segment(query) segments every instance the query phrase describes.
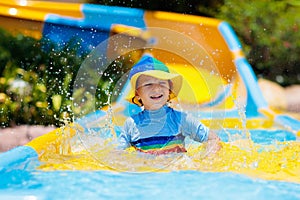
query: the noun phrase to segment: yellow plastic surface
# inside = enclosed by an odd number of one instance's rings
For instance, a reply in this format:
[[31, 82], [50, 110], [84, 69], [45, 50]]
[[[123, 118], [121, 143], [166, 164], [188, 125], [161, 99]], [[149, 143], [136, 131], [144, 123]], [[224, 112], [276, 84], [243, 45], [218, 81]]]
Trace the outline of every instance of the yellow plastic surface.
[[[228, 47], [223, 38], [220, 34], [218, 28], [221, 22], [221, 21], [216, 19], [206, 18], [198, 16], [184, 15], [175, 13], [161, 12], [151, 12], [149, 11], [145, 13], [145, 22], [148, 27], [156, 27], [168, 29], [175, 31], [184, 35], [188, 39], [190, 39], [201, 45], [207, 52], [208, 54], [213, 60], [221, 77], [228, 82], [235, 79], [237, 75], [237, 71], [233, 60], [237, 57], [243, 56], [242, 52], [237, 52], [239, 53], [229, 51]], [[183, 53], [178, 55], [171, 54], [171, 52], [162, 51], [158, 49], [154, 49], [152, 53], [157, 58], [162, 61], [166, 63], [177, 63], [190, 64], [182, 59], [188, 56]], [[159, 41], [163, 43], [164, 41], [164, 36], [162, 33]], [[181, 49], [190, 48], [190, 46], [184, 46], [184, 44], [180, 46]], [[191, 54], [190, 57], [196, 56]], [[167, 45], [162, 44], [163, 47]]]
[[264, 146], [254, 145], [250, 140], [238, 140], [232, 143], [222, 143], [222, 149], [216, 154], [205, 157], [205, 146], [190, 146], [187, 148], [188, 152], [183, 156], [162, 156], [150, 157], [139, 155], [134, 151], [129, 149], [127, 152], [113, 152], [109, 147], [105, 148], [101, 151], [93, 151], [93, 147], [68, 154], [55, 154], [46, 152], [39, 158], [44, 164], [39, 167], [40, 170], [109, 170], [118, 171], [151, 172], [163, 172], [175, 170], [196, 170], [210, 172], [233, 172], [246, 175], [257, 178], [272, 180], [276, 180], [300, 183], [300, 146], [299, 142], [293, 142], [277, 143], [277, 145]]
[[45, 19], [48, 14], [58, 14], [64, 16], [68, 16], [78, 18], [84, 17], [80, 10], [81, 4], [75, 3], [54, 2], [48, 1], [44, 1], [10, 0], [6, 0], [4, 1], [0, 1], [0, 26], [5, 29], [10, 31], [16, 34], [20, 33], [39, 39], [42, 37], [42, 33], [43, 25]]

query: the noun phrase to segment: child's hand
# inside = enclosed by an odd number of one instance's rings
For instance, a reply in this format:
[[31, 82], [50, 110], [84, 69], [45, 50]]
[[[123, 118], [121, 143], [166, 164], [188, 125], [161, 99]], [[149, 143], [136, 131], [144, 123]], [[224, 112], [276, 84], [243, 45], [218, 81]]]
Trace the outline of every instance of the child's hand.
[[222, 147], [221, 142], [220, 144], [220, 139], [214, 132], [210, 132], [208, 138], [208, 140], [206, 146], [206, 152], [205, 156], [209, 156], [214, 154], [218, 152]]

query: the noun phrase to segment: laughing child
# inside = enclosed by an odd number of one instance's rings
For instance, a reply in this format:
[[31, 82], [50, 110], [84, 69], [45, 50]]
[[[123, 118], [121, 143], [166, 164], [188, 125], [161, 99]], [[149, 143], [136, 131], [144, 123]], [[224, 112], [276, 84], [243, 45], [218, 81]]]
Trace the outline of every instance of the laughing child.
[[146, 54], [134, 65], [129, 74], [131, 86], [131, 90], [127, 99], [130, 102], [144, 108], [141, 112], [130, 117], [126, 120], [122, 131], [119, 137], [120, 146], [124, 149], [129, 147], [133, 147], [137, 150], [143, 152], [157, 155], [175, 152], [175, 153], [186, 152], [184, 140], [187, 137], [199, 142], [207, 142], [207, 148], [210, 149], [209, 153], [216, 153], [221, 147], [219, 138], [215, 133], [211, 131], [197, 119], [183, 112], [175, 110], [167, 105], [167, 102], [178, 95], [182, 85], [182, 79], [181, 75], [171, 73], [165, 64], [149, 55]]

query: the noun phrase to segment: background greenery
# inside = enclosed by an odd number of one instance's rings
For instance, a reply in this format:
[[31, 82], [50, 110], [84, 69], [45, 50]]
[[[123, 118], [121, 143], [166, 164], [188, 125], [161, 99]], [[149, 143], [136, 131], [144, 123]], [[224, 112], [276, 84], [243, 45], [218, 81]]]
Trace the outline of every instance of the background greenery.
[[46, 125], [51, 124], [60, 125], [60, 120], [64, 117], [69, 117], [69, 111], [68, 106], [70, 105], [71, 89], [72, 80], [82, 61], [82, 57], [76, 55], [76, 48], [68, 48], [68, 45], [60, 52], [53, 51], [45, 52], [40, 49], [44, 41], [31, 38], [21, 35], [13, 36], [1, 29], [0, 34], [0, 72], [1, 76], [0, 81], [0, 120], [1, 126], [6, 126], [18, 124], [41, 124]]
[[[116, 82], [111, 80], [119, 80], [124, 73], [127, 72], [132, 64], [131, 56], [140, 56], [141, 52], [134, 52], [130, 55], [126, 55], [115, 60], [104, 72], [101, 80], [100, 80], [96, 89], [95, 100], [91, 101], [90, 93], [86, 90], [79, 90], [73, 91], [74, 81], [78, 70], [87, 55], [77, 55], [80, 47], [75, 45], [77, 41], [71, 41], [59, 51], [55, 50], [54, 45], [47, 41], [39, 40], [21, 35], [14, 36], [4, 30], [0, 29], [0, 127], [12, 126], [22, 124], [26, 124], [53, 125], [60, 126], [67, 122], [73, 121], [73, 115], [80, 116], [85, 115], [91, 103], [95, 104], [96, 109], [107, 105], [109, 93], [115, 86]], [[79, 110], [72, 109], [72, 102], [77, 100], [86, 99], [87, 101], [81, 105]], [[47, 51], [43, 50], [43, 46], [47, 46]]]
[[[72, 42], [66, 45], [62, 51], [51, 50], [51, 44], [47, 44], [50, 50], [46, 52], [41, 48], [46, 41], [35, 39], [21, 35], [13, 36], [4, 30], [0, 30], [0, 126], [4, 127], [19, 124], [39, 124], [44, 125], [53, 124], [59, 127], [66, 120], [71, 121], [73, 113], [69, 107], [74, 97], [81, 97], [87, 95], [84, 91], [78, 91], [73, 95], [72, 87], [74, 78], [85, 56], [76, 54], [78, 47]], [[99, 3], [105, 5], [110, 5], [140, 8], [151, 10], [161, 10], [219, 18], [229, 22], [234, 29], [243, 45], [243, 49], [257, 76], [274, 81], [284, 86], [300, 83], [300, 36], [299, 32], [300, 10], [299, 1], [259, 0], [207, 0], [203, 1], [195, 0], [178, 0], [174, 1], [160, 0], [149, 0], [145, 1], [131, 0], [116, 1], [112, 0], [93, 0], [89, 3]], [[106, 88], [109, 80], [104, 78], [97, 88], [97, 106], [101, 107], [107, 100]], [[115, 61], [107, 71], [126, 71], [132, 63], [126, 56]], [[119, 79], [120, 73], [114, 73], [114, 79]], [[114, 87], [111, 83], [108, 87]]]

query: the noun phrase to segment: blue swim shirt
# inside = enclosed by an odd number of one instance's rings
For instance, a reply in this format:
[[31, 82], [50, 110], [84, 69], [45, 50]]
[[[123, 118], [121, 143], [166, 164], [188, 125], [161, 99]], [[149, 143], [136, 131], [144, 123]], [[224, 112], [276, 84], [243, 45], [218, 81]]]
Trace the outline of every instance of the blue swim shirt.
[[189, 137], [194, 140], [200, 142], [207, 141], [209, 129], [205, 126], [197, 119], [183, 112], [177, 111], [167, 106], [164, 106], [157, 110], [144, 110], [137, 114], [130, 117], [126, 120], [119, 138], [120, 146], [124, 149], [133, 146], [139, 151], [154, 154], [163, 154], [171, 152], [186, 152], [184, 143], [185, 137]]

